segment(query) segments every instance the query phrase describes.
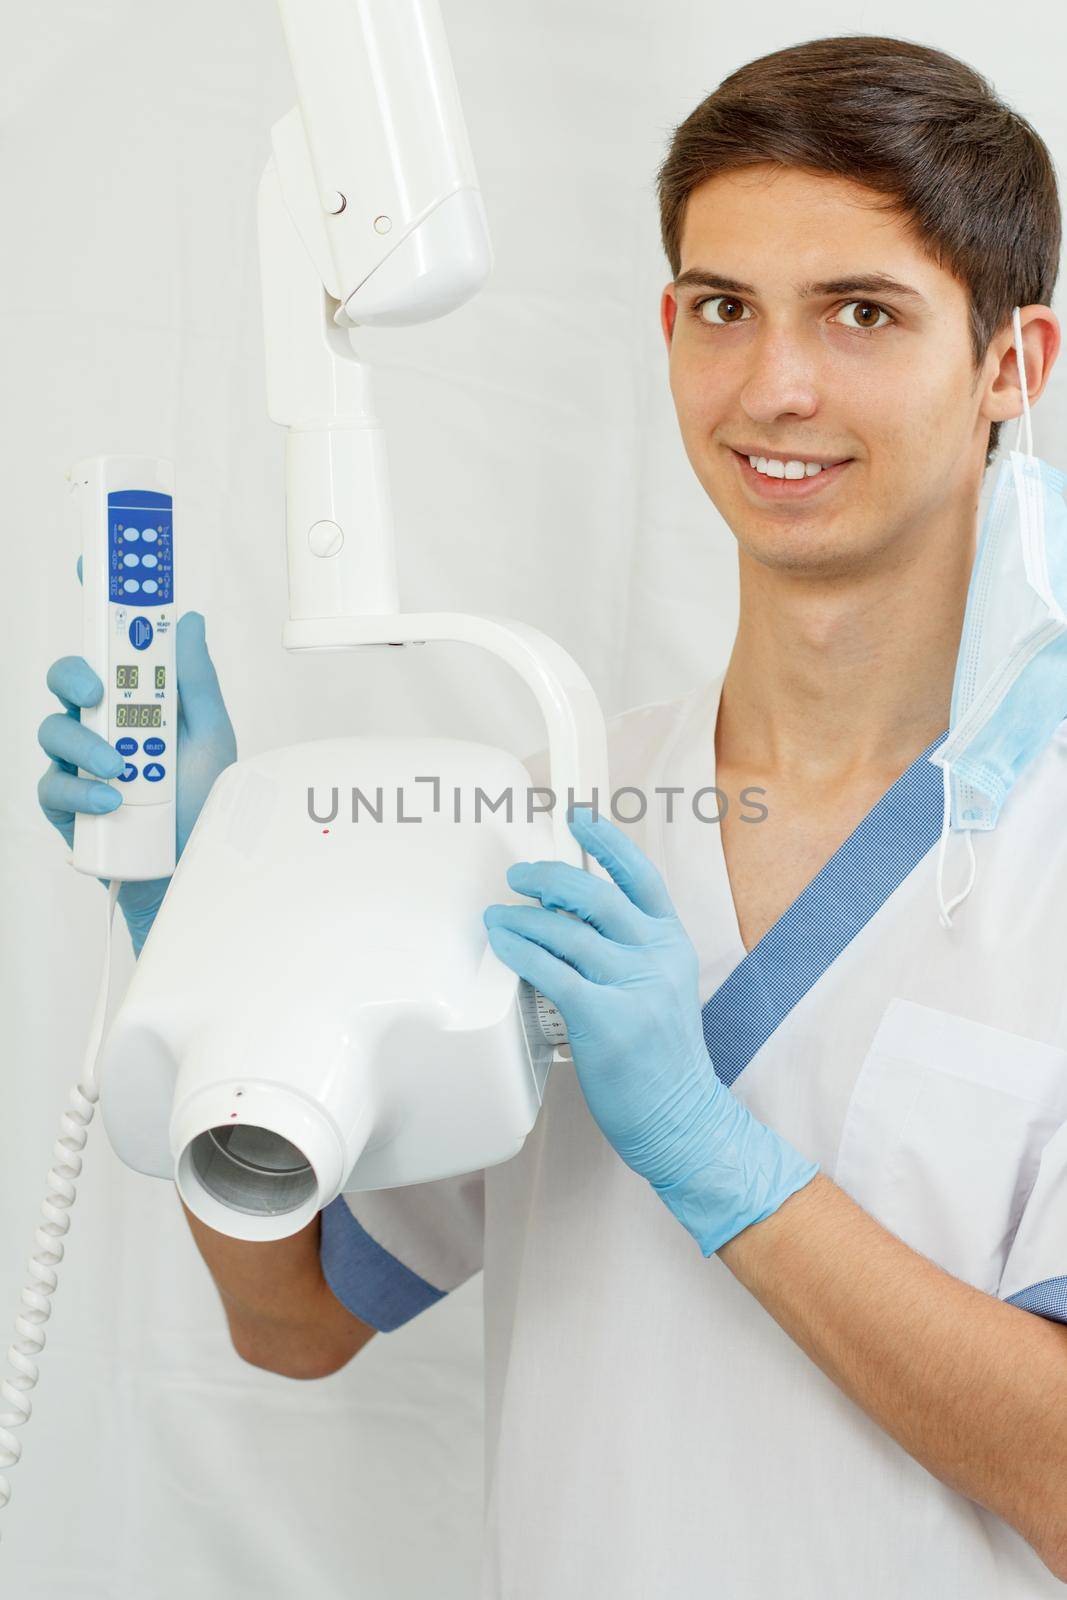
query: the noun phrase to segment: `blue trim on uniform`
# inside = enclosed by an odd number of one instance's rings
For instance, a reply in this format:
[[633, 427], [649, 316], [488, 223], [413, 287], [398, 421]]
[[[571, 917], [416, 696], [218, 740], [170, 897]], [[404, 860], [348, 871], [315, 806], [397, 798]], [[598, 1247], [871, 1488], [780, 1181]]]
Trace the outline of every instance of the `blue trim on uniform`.
[[729, 1087], [792, 1010], [936, 843], [943, 825], [943, 771], [928, 758], [948, 735], [943, 732], [896, 781], [788, 909], [729, 975], [702, 1008], [703, 1033], [716, 1074]]
[[320, 1256], [324, 1275], [332, 1292], [348, 1310], [380, 1331], [393, 1331], [442, 1298], [445, 1292], [432, 1286], [380, 1245], [362, 1228], [341, 1194], [322, 1210]]
[[1057, 1277], [1040, 1281], [1006, 1298], [1006, 1303], [1063, 1323], [1067, 1323], [1067, 1277]]

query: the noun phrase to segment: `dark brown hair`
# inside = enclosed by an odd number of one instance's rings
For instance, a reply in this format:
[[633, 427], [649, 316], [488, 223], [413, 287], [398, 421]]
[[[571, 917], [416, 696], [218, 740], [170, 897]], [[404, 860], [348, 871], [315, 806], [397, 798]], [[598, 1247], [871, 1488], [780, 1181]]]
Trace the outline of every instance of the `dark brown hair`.
[[[674, 277], [681, 269], [680, 246], [687, 200], [693, 188], [718, 173], [767, 162], [848, 178], [888, 197], [881, 209], [898, 213], [926, 254], [965, 285], [970, 295], [970, 326], [976, 375], [994, 336], [1010, 319], [1013, 306], [1050, 303], [1060, 264], [1061, 219], [1055, 172], [1047, 147], [1029, 123], [997, 96], [990, 83], [967, 64], [944, 52], [903, 39], [871, 35], [846, 35], [813, 40], [764, 55], [733, 72], [678, 126], [657, 176], [662, 242]], [[987, 466], [995, 454], [1001, 423], [991, 424]]]

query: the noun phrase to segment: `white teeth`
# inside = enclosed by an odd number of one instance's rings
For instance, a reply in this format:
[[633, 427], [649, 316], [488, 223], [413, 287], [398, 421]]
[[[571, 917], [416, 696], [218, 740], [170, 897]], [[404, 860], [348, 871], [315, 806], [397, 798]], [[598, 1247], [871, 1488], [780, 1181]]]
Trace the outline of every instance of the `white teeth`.
[[821, 463], [805, 462], [793, 459], [785, 462], [775, 458], [765, 458], [749, 455], [748, 460], [753, 468], [769, 477], [795, 479], [813, 476], [823, 470]]

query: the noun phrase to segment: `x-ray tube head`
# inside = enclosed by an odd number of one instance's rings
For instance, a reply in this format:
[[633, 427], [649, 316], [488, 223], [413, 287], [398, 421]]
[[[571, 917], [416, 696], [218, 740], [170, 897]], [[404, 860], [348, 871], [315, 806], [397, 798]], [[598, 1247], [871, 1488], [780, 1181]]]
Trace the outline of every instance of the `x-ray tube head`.
[[189, 1148], [189, 1160], [202, 1186], [221, 1204], [250, 1215], [276, 1215], [289, 1212], [304, 1203], [317, 1189], [313, 1169], [301, 1150], [283, 1136], [259, 1126], [230, 1124], [211, 1128], [196, 1137]]
[[[565, 1028], [555, 1008], [518, 979], [490, 948], [482, 914], [515, 859], [535, 859], [554, 851], [553, 820], [524, 804], [530, 772], [509, 752], [465, 740], [390, 737], [334, 738], [270, 751], [233, 763], [219, 775], [190, 836], [101, 1051], [99, 1074], [103, 1120], [117, 1154], [136, 1170], [174, 1179], [186, 1207], [210, 1227], [236, 1238], [263, 1241], [292, 1236], [341, 1193], [422, 1182], [488, 1167], [516, 1155], [536, 1118], [552, 1061], [565, 1046]], [[400, 804], [363, 812], [339, 801], [367, 788], [367, 774]], [[338, 807], [328, 824], [308, 800], [337, 790]], [[477, 792], [513, 796], [513, 804], [479, 808]]]

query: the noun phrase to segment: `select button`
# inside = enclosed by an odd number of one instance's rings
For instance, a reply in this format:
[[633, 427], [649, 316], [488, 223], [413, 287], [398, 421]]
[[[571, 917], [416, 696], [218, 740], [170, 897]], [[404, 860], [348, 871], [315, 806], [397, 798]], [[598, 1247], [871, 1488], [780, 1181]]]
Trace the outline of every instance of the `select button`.
[[163, 754], [165, 750], [165, 741], [158, 737], [152, 737], [144, 740], [144, 753], [151, 757], [157, 757]]

